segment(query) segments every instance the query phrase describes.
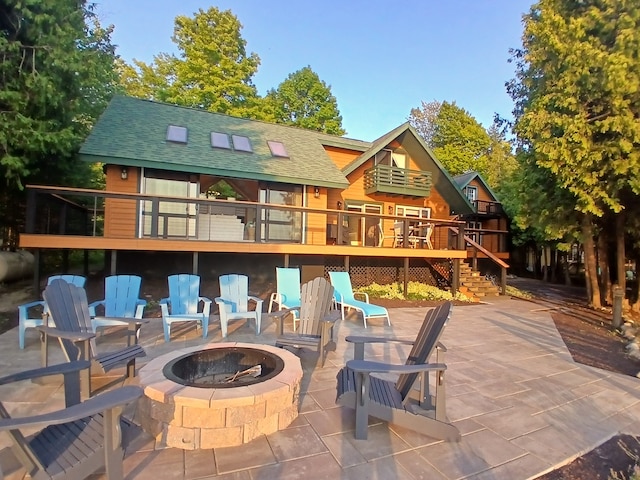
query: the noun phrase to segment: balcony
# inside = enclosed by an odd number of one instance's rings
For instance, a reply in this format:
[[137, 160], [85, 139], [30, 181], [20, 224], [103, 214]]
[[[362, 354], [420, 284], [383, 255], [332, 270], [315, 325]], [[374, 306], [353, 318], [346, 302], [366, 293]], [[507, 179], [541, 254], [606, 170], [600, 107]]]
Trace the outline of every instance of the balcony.
[[383, 193], [397, 195], [421, 197], [429, 197], [432, 184], [432, 176], [430, 171], [418, 171], [389, 166], [380, 164], [365, 171], [364, 180], [364, 188], [367, 195], [378, 193]]
[[479, 215], [490, 217], [499, 217], [506, 215], [500, 202], [477, 200], [473, 201], [476, 213]]

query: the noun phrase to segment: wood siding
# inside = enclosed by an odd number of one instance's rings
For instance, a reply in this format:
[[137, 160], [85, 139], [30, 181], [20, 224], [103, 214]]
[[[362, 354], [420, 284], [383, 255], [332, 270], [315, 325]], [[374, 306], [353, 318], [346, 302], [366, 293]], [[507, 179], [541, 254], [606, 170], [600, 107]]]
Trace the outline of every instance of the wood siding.
[[[116, 238], [135, 238], [137, 226], [137, 202], [134, 200], [124, 200], [109, 198], [105, 200], [105, 212], [104, 233], [105, 237]], [[132, 167], [127, 167], [127, 180], [121, 179], [121, 167], [117, 165], [108, 165], [106, 171], [106, 190], [109, 191], [138, 194], [139, 174], [139, 169]]]

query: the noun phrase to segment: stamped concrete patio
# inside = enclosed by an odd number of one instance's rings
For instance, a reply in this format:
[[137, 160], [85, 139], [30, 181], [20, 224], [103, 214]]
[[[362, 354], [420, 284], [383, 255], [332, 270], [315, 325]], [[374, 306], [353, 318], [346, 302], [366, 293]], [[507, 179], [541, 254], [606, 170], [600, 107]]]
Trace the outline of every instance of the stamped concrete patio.
[[[366, 331], [355, 314], [336, 325], [337, 351], [329, 353], [324, 369], [316, 365], [317, 354], [302, 355], [304, 369], [298, 418], [285, 430], [257, 438], [244, 446], [190, 451], [162, 447], [146, 434], [137, 431], [124, 459], [125, 477], [131, 479], [317, 479], [321, 478], [368, 479], [531, 479], [567, 463], [620, 432], [640, 434], [640, 380], [574, 363], [548, 312], [535, 303], [500, 297], [490, 303], [455, 308], [442, 340], [447, 347], [447, 413], [463, 434], [460, 443], [444, 443], [419, 433], [371, 420], [368, 441], [353, 439], [354, 411], [335, 406], [335, 375], [352, 353], [344, 338], [348, 334], [386, 335], [413, 339], [425, 314], [425, 308], [391, 309], [391, 327], [372, 321]], [[60, 408], [63, 401], [60, 383], [40, 385], [25, 382], [0, 388], [1, 397], [13, 416]], [[209, 339], [205, 342], [190, 325], [174, 332], [171, 344], [163, 343], [161, 319], [154, 319], [142, 329], [141, 341], [149, 356], [138, 361], [139, 368], [153, 358], [175, 349], [221, 341], [219, 325], [212, 318]], [[28, 332], [25, 351], [18, 350], [17, 328], [0, 336], [0, 367], [3, 375], [39, 366], [39, 344], [36, 332]], [[275, 325], [266, 317], [259, 337], [245, 321], [231, 322], [228, 341], [275, 344]], [[7, 479], [25, 476], [10, 450], [8, 436], [0, 435], [0, 463]], [[404, 361], [405, 347], [380, 347], [369, 352], [384, 361]], [[102, 349], [125, 342], [120, 332], [114, 329], [98, 339]], [[135, 407], [125, 413], [135, 420]], [[123, 382], [112, 378], [115, 386]]]

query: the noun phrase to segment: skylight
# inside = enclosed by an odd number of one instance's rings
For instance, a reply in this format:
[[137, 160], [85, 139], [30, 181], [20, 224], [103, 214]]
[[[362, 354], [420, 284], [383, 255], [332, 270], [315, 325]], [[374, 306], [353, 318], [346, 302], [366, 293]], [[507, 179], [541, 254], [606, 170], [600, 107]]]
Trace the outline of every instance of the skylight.
[[182, 143], [187, 144], [187, 128], [173, 125], [169, 125], [167, 129], [166, 140], [172, 142], [178, 143]]
[[223, 133], [215, 132], [211, 132], [211, 146], [217, 148], [229, 149], [231, 148], [228, 135]]
[[235, 151], [253, 152], [250, 142], [248, 137], [236, 135], [232, 135], [233, 146]]
[[274, 141], [268, 140], [267, 142], [271, 152], [273, 156], [282, 157], [289, 157], [289, 156], [283, 143], [278, 141]]

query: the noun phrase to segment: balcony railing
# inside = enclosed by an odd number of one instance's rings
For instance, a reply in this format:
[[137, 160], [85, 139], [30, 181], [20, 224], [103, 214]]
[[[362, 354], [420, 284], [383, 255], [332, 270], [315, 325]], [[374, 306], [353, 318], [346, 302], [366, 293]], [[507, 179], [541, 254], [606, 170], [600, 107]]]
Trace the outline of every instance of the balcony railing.
[[235, 243], [288, 244], [396, 248], [415, 248], [439, 250], [465, 250], [464, 245], [458, 245], [452, 240], [449, 227], [465, 229], [465, 222], [433, 218], [428, 220], [432, 228], [431, 241], [399, 242], [394, 239], [394, 224], [402, 222], [401, 237], [411, 239], [412, 232], [420, 232], [424, 221], [417, 218], [359, 212], [240, 201], [109, 192], [96, 190], [43, 186], [28, 186], [27, 220], [24, 233], [32, 235], [66, 235], [120, 239], [124, 238], [199, 241]]
[[505, 214], [501, 203], [492, 201], [477, 200], [473, 201], [476, 213], [481, 214], [493, 216], [501, 216]]
[[364, 182], [365, 194], [382, 193], [424, 197], [429, 196], [432, 184], [432, 176], [430, 171], [419, 171], [406, 169], [384, 165], [378, 165], [365, 171]]

